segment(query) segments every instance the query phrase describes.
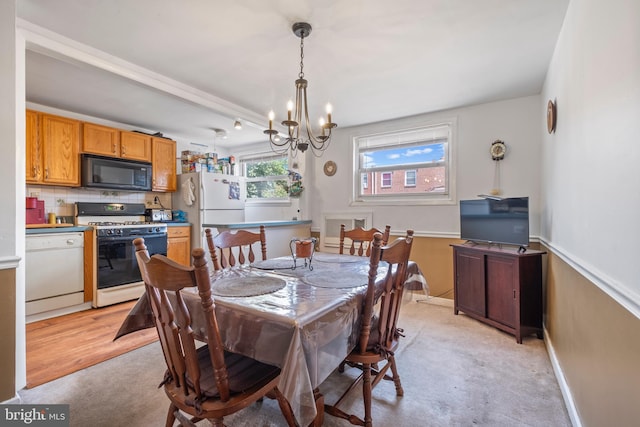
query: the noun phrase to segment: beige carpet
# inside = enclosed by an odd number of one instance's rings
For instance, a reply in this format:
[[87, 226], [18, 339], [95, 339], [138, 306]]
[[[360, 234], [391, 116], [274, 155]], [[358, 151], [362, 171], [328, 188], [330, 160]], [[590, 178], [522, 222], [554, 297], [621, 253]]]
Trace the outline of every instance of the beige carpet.
[[[396, 398], [393, 383], [384, 381], [373, 391], [374, 426], [571, 426], [569, 418], [543, 342], [532, 336], [519, 345], [513, 337], [463, 315], [454, 316], [451, 307], [412, 301], [404, 303], [400, 321], [406, 336], [397, 355], [400, 374], [405, 393], [404, 397]], [[164, 361], [158, 342], [35, 388], [19, 392], [23, 403], [70, 403], [71, 426], [151, 426], [164, 425], [168, 401], [162, 389], [156, 388], [162, 378]], [[285, 424], [276, 403], [268, 399], [224, 420], [228, 426], [281, 426]], [[330, 403], [337, 397], [351, 375], [356, 375], [356, 370], [347, 370], [343, 375], [335, 372], [320, 387]], [[324, 426], [349, 426], [346, 421], [326, 415]], [[361, 402], [353, 399], [352, 408], [360, 413]]]

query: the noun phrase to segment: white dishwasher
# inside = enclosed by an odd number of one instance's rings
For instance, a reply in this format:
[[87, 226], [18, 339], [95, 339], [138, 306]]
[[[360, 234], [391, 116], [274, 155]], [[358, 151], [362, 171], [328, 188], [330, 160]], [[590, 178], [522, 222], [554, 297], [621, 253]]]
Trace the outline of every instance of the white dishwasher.
[[26, 234], [25, 278], [26, 282], [26, 316], [84, 303], [84, 236], [82, 232], [65, 232], [59, 233]]

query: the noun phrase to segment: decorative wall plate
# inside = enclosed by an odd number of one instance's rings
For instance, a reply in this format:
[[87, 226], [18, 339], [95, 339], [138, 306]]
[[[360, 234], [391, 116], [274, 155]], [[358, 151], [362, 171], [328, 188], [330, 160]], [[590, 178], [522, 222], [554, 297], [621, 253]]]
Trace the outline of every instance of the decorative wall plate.
[[333, 161], [327, 161], [324, 165], [324, 171], [325, 175], [329, 176], [333, 176], [336, 172], [337, 170], [337, 166], [335, 162]]
[[547, 129], [549, 134], [555, 132], [557, 114], [556, 107], [555, 103], [551, 100], [548, 101], [547, 110]]

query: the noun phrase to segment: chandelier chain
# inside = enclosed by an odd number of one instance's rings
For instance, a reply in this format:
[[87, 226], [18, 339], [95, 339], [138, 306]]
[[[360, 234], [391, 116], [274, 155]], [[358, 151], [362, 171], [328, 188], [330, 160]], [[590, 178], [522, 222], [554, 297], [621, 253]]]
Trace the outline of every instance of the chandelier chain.
[[301, 37], [300, 50], [300, 68], [299, 77], [300, 79], [304, 78], [304, 74], [303, 70], [304, 64], [303, 65], [304, 53], [304, 33]]

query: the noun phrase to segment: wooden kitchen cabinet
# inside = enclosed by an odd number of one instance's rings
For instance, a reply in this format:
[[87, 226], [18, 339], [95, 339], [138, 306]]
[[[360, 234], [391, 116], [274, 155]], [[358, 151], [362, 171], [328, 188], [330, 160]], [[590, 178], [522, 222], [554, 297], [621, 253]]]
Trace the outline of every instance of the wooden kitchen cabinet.
[[152, 191], [169, 192], [176, 191], [176, 143], [172, 140], [161, 138], [152, 137], [152, 172], [153, 176], [152, 187]]
[[39, 141], [39, 115], [36, 111], [26, 110], [26, 182], [39, 182], [41, 179], [43, 169], [43, 165], [41, 145]]
[[538, 338], [542, 338], [542, 256], [545, 252], [534, 250], [519, 253], [516, 248], [506, 248], [483, 246], [452, 245], [454, 253], [454, 312], [457, 316], [460, 310], [471, 317], [514, 335], [518, 343], [522, 343], [522, 337], [535, 333]]
[[99, 155], [146, 162], [151, 162], [151, 137], [142, 133], [124, 131], [114, 128], [85, 122], [83, 125], [83, 131], [82, 152]]
[[151, 136], [136, 132], [120, 131], [120, 156], [127, 159], [148, 162], [152, 162], [152, 152], [151, 147], [152, 145]]
[[26, 120], [26, 165], [27, 169], [26, 176], [27, 183], [48, 184], [66, 186], [80, 186], [79, 159], [80, 121], [43, 113], [27, 111]]
[[177, 262], [187, 266], [191, 265], [190, 231], [190, 226], [168, 226], [167, 257]]
[[82, 152], [111, 157], [120, 157], [120, 131], [117, 129], [105, 126], [84, 122], [83, 127]]

